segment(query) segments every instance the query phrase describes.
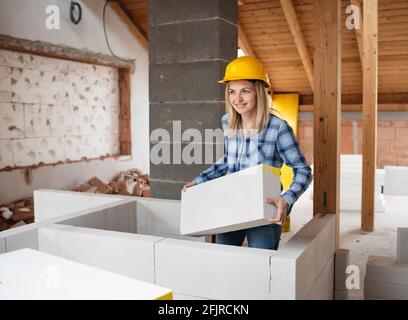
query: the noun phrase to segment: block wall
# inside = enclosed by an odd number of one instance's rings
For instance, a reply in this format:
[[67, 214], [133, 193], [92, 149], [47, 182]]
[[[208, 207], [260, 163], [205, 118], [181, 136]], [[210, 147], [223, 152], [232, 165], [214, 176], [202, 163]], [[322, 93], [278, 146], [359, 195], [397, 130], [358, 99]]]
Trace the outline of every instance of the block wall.
[[[377, 168], [382, 168], [386, 165], [408, 166], [408, 121], [404, 120], [379, 120], [377, 131]], [[362, 154], [362, 120], [341, 120], [341, 154]], [[299, 121], [298, 132], [298, 137], [301, 148], [309, 164], [313, 164], [313, 121], [306, 121]]]

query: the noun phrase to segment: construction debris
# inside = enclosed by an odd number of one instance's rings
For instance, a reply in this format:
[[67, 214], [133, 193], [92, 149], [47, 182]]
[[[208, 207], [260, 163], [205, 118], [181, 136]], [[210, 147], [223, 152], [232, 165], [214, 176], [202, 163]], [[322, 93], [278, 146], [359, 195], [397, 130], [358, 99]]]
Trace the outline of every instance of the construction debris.
[[[116, 194], [143, 197], [150, 197], [150, 179], [148, 174], [142, 174], [138, 169], [132, 169], [121, 173], [111, 181], [106, 183], [96, 177], [94, 177], [71, 191], [80, 192], [108, 194]], [[33, 197], [29, 198], [21, 199], [5, 205], [0, 205], [0, 231], [2, 231], [30, 223], [34, 222], [34, 204]]]
[[34, 222], [34, 204], [32, 196], [31, 198], [21, 199], [5, 205], [0, 206], [0, 231], [3, 231], [7, 229], [20, 226], [26, 224]]
[[78, 192], [96, 193], [107, 194], [116, 194], [132, 196], [146, 197], [150, 197], [150, 182], [149, 175], [145, 174], [144, 175], [137, 169], [132, 169], [127, 171], [121, 172], [115, 179], [111, 181], [106, 183], [102, 181], [98, 178], [94, 177], [82, 184], [78, 187], [72, 190]]

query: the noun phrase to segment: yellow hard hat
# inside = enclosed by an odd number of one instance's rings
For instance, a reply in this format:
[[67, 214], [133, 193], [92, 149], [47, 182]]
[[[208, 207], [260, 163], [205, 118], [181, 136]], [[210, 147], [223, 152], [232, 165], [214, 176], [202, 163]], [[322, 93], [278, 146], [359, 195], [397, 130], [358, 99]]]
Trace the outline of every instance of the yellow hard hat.
[[264, 82], [266, 88], [270, 87], [269, 79], [264, 66], [263, 63], [255, 58], [248, 56], [243, 56], [233, 60], [227, 65], [224, 78], [217, 82], [222, 83], [226, 83], [233, 80], [260, 80]]

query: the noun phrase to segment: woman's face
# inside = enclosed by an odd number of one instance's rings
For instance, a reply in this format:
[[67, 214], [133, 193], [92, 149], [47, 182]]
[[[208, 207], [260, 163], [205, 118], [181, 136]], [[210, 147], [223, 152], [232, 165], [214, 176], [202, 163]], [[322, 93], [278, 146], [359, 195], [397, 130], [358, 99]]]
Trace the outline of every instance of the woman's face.
[[245, 115], [249, 115], [254, 112], [256, 112], [257, 99], [256, 94], [255, 86], [253, 82], [245, 80], [235, 80], [229, 82], [228, 94], [230, 102], [233, 107], [241, 116]]

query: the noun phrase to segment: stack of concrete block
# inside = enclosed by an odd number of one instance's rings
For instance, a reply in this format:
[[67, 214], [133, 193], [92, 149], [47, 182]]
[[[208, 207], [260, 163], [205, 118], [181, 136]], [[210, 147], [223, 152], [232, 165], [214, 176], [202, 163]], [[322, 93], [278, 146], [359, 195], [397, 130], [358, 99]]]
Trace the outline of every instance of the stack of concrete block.
[[349, 250], [345, 249], [336, 249], [335, 256], [335, 287], [334, 296], [335, 300], [349, 300], [349, 292], [346, 286], [346, 270], [349, 263]]
[[[361, 211], [362, 178], [362, 155], [341, 155], [340, 172], [340, 210], [351, 211]], [[376, 170], [375, 203], [376, 212], [384, 212], [384, 205], [382, 200], [381, 189], [384, 182], [384, 172], [381, 170]]]
[[385, 174], [384, 195], [408, 196], [408, 187], [407, 189], [408, 181], [408, 167], [398, 166], [384, 166]]
[[[272, 274], [271, 285], [271, 299], [333, 299], [334, 269], [335, 235], [335, 216], [331, 214], [320, 214], [314, 216], [312, 220], [310, 221], [284, 245], [278, 250], [271, 260], [271, 270]], [[285, 271], [293, 269], [295, 273], [295, 278]], [[286, 289], [291, 287], [291, 291]]]
[[401, 264], [396, 261], [394, 257], [390, 257], [370, 256], [367, 262], [364, 290], [365, 299], [389, 299], [404, 300], [408, 299], [408, 264]]
[[[229, 246], [146, 235], [135, 235], [135, 229], [165, 234], [177, 233], [177, 222], [169, 222], [170, 216], [178, 222], [180, 202], [172, 200], [130, 198], [112, 195], [99, 195], [57, 191], [42, 191], [37, 194], [38, 205], [43, 211], [45, 217], [37, 227], [42, 227], [39, 232], [32, 230], [39, 239], [30, 240], [39, 242], [40, 249], [56, 255], [118, 273], [172, 288], [179, 298], [200, 299], [333, 299], [335, 236], [335, 216], [330, 214], [315, 216], [278, 251]], [[122, 224], [129, 224], [126, 215], [141, 216], [141, 227], [123, 228]], [[123, 214], [118, 226], [104, 214], [110, 210], [113, 218], [118, 207]], [[154, 227], [149, 229], [150, 220], [154, 222]], [[10, 236], [7, 240], [6, 251], [10, 251], [8, 247]], [[152, 212], [156, 212], [153, 218], [149, 218]], [[134, 211], [140, 208], [140, 215]], [[50, 216], [53, 211], [56, 217]], [[0, 251], [3, 244], [0, 240]], [[54, 212], [60, 208], [62, 212]]]
[[398, 228], [397, 247], [397, 259], [391, 257], [369, 256], [366, 267], [366, 272], [364, 289], [365, 299], [389, 299], [404, 300], [408, 299], [408, 228]]
[[333, 259], [335, 247], [334, 230], [334, 215], [321, 216], [317, 215], [278, 251], [210, 244], [168, 239], [156, 243], [156, 278], [157, 284], [173, 288], [176, 293], [188, 296], [212, 299], [333, 299], [333, 282], [334, 263]]

